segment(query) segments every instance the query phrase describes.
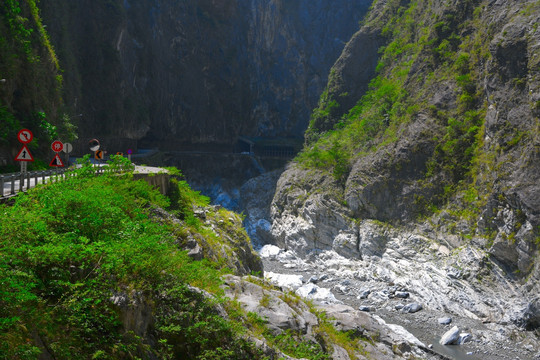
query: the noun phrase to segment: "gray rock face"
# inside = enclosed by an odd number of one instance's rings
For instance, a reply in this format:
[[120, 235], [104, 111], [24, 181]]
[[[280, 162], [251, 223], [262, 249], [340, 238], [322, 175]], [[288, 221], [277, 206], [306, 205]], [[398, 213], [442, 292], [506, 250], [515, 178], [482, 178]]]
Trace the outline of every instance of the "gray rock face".
[[147, 138], [147, 145], [174, 148], [189, 144], [233, 144], [238, 135], [292, 135], [300, 137], [307, 126], [308, 119], [326, 82], [328, 72], [352, 34], [358, 30], [358, 24], [372, 0], [351, 1], [263, 0], [237, 1], [192, 0], [179, 2], [115, 0], [108, 2], [80, 2], [64, 1], [40, 4], [44, 20], [62, 64], [66, 94], [66, 104], [74, 114], [82, 114], [79, 129], [82, 136], [120, 137], [134, 139]]
[[[452, 315], [452, 323], [465, 330], [460, 336], [469, 333], [473, 338], [463, 337], [468, 340], [466, 348], [447, 349], [436, 346], [433, 351], [448, 357], [470, 353], [495, 360], [503, 360], [511, 358], [529, 359], [525, 346], [535, 349], [540, 345], [534, 332], [517, 328], [511, 319], [523, 318], [526, 302], [504, 288], [506, 280], [499, 284], [485, 278], [480, 282], [469, 284], [466, 279], [475, 278], [482, 258], [475, 258], [468, 248], [455, 259], [446, 247], [434, 244], [423, 247], [418, 238], [407, 243], [425, 251], [396, 247], [396, 252], [409, 256], [410, 261], [391, 253], [395, 250], [388, 249], [382, 260], [345, 258], [330, 250], [310, 255], [303, 259], [293, 256], [279, 256], [275, 259], [264, 258], [264, 267], [284, 276], [304, 277], [308, 278], [315, 274], [321, 278], [316, 285], [330, 289], [343, 304], [334, 306], [350, 306], [357, 310], [371, 309], [365, 315], [383, 319], [393, 331], [403, 334], [412, 333], [426, 345], [433, 340], [433, 334], [441, 335], [450, 328], [436, 323], [438, 318], [449, 321], [448, 313]], [[411, 301], [424, 304], [423, 310], [415, 313], [402, 313], [404, 300], [394, 296], [403, 289], [415, 289], [410, 293]], [[448, 273], [455, 269], [451, 265], [467, 268], [458, 277], [449, 277]], [[396, 340], [392, 343], [404, 354], [408, 352], [408, 345]], [[349, 290], [344, 293], [335, 292], [339, 287], [346, 285]], [[434, 251], [442, 262], [429, 260]], [[272, 275], [269, 279], [279, 287], [280, 282]], [[366, 299], [359, 298], [368, 288], [370, 293]], [[517, 330], [521, 339], [517, 343], [513, 337]], [[321, 308], [331, 308], [334, 304], [324, 304]], [[415, 258], [423, 265], [412, 265]], [[387, 245], [393, 248], [395, 244], [391, 240]], [[294, 254], [292, 249], [282, 253]], [[490, 312], [494, 312], [493, 316], [484, 316]], [[503, 274], [499, 269], [494, 269], [496, 273]], [[397, 228], [386, 235], [391, 236]]]
[[438, 319], [438, 323], [442, 325], [447, 325], [451, 323], [452, 321], [453, 320], [449, 317], [443, 317], [445, 318], [440, 318]]
[[[310, 310], [309, 306], [300, 300], [290, 301], [283, 301], [288, 298], [282, 292], [264, 287], [249, 281], [249, 279], [228, 275], [224, 277], [223, 288], [226, 296], [239, 302], [245, 311], [254, 313], [264, 319], [265, 325], [275, 336], [287, 330], [292, 330], [301, 334], [307, 339], [318, 341], [313, 327], [320, 326], [318, 318]], [[327, 318], [337, 331], [348, 333], [353, 336], [376, 339], [376, 342], [365, 342], [363, 357], [367, 353], [369, 358], [386, 360], [406, 357], [393, 351], [394, 347], [399, 347], [426, 359], [430, 358], [421, 349], [426, 347], [411, 334], [399, 326], [388, 324], [381, 320], [342, 304], [326, 304], [317, 307], [317, 311], [324, 311]], [[264, 339], [251, 339], [266, 353], [276, 355], [286, 359], [293, 359], [270, 348]], [[335, 344], [330, 344], [334, 350], [330, 357], [335, 360], [350, 359], [348, 352]]]
[[116, 306], [120, 315], [120, 320], [122, 323], [123, 329], [127, 332], [131, 331], [138, 336], [144, 338], [148, 337], [152, 330], [155, 321], [153, 314], [152, 304], [142, 291], [137, 291], [133, 290], [129, 292], [114, 292], [109, 301]]
[[536, 329], [540, 327], [540, 298], [537, 297], [530, 302], [524, 309], [518, 318], [518, 323], [526, 328], [531, 330]]
[[283, 173], [278, 182], [271, 208], [272, 224], [272, 234], [277, 245], [285, 249], [291, 248], [301, 255], [305, 255], [309, 252], [330, 249], [352, 256], [360, 256], [358, 241], [358, 231], [352, 226], [351, 221], [343, 212], [337, 209], [344, 210], [343, 206], [329, 196], [312, 192], [317, 186], [330, 187], [337, 186], [332, 179], [314, 175], [295, 167], [291, 167]]
[[459, 338], [460, 331], [458, 327], [454, 325], [454, 327], [447, 331], [441, 338], [439, 342], [442, 345], [447, 345], [456, 344]]
[[280, 170], [274, 170], [247, 181], [240, 189], [241, 196], [239, 205], [246, 216], [244, 221], [244, 225], [255, 247], [258, 247], [267, 244], [272, 243], [273, 239], [271, 235], [271, 229], [270, 206], [277, 181], [282, 171]]
[[[429, 130], [431, 120], [423, 116], [419, 116], [415, 123], [407, 127], [398, 141], [389, 149], [384, 148], [357, 159], [353, 164], [347, 180], [344, 195], [349, 207], [357, 217], [378, 219], [384, 221], [388, 221], [397, 219], [407, 221], [415, 217], [421, 209], [421, 205], [413, 200], [420, 197], [428, 199], [433, 197], [440, 189], [435, 182], [432, 187], [422, 187], [420, 184], [424, 177], [426, 169], [426, 162], [433, 152], [435, 145], [431, 138], [424, 136]], [[388, 155], [389, 150], [392, 155]]]
[[369, 81], [373, 78], [378, 59], [378, 50], [384, 44], [384, 40], [379, 31], [371, 28], [363, 28], [355, 34], [347, 44], [340, 57], [334, 65], [329, 79], [330, 83], [328, 89], [328, 97], [325, 101], [320, 103], [319, 106], [323, 107], [332, 101], [337, 101], [337, 107], [332, 108], [330, 114], [325, 117], [318, 117], [310, 124], [310, 128], [305, 136], [308, 141], [316, 138], [315, 133], [331, 130], [340, 117], [353, 107], [358, 99], [368, 90]]
[[260, 286], [233, 276], [225, 276], [225, 293], [228, 297], [233, 298], [240, 302], [246, 311], [255, 313], [265, 319], [269, 327], [273, 332], [276, 335], [287, 329], [298, 331], [305, 334], [311, 332], [311, 328], [318, 324], [318, 319], [310, 312], [306, 304], [300, 303], [294, 309], [279, 297], [283, 294], [274, 290], [265, 289]]
[[415, 313], [423, 309], [423, 307], [421, 304], [415, 303], [411, 303], [406, 305], [401, 309], [402, 312], [407, 313]]
[[[429, 158], [442, 141], [432, 132], [441, 126], [439, 118], [430, 111], [420, 112], [400, 126], [399, 136], [393, 141], [368, 149], [352, 158], [350, 171], [345, 182], [336, 182], [329, 171], [306, 168], [305, 164], [291, 164], [281, 176], [272, 205], [272, 233], [278, 245], [309, 259], [331, 251], [356, 262], [350, 270], [359, 280], [392, 283], [412, 291], [415, 301], [428, 308], [483, 321], [517, 325], [527, 329], [538, 329], [538, 307], [536, 301], [539, 292], [540, 266], [537, 255], [540, 218], [540, 173], [538, 124], [540, 92], [539, 56], [540, 33], [532, 26], [540, 20], [538, 6], [527, 1], [506, 2], [493, 1], [476, 11], [477, 20], [467, 23], [469, 34], [474, 34], [480, 24], [490, 24], [491, 37], [478, 37], [489, 60], [479, 62], [474, 87], [481, 94], [478, 107], [485, 132], [479, 143], [475, 183], [470, 183], [480, 194], [474, 199], [465, 200], [465, 190], [446, 202], [439, 202], [446, 186], [452, 181], [444, 171], [427, 178]], [[408, 88], [412, 96], [420, 96], [435, 110], [445, 113], [455, 111], [459, 104], [459, 89], [455, 79], [446, 79], [423, 88], [423, 80]], [[454, 3], [430, 2], [427, 13], [432, 12], [434, 18], [457, 14], [466, 8]], [[328, 84], [329, 93], [340, 94], [357, 80], [359, 94], [365, 84], [361, 79], [340, 78], [336, 75]], [[449, 207], [423, 220], [417, 218], [426, 204]], [[425, 63], [411, 64], [410, 78], [427, 75]], [[386, 303], [389, 296], [375, 289], [369, 297], [370, 302]], [[360, 71], [359, 61], [349, 59], [346, 64], [335, 65], [334, 72], [354, 66]], [[377, 8], [385, 8], [389, 2], [378, 2]], [[466, 201], [472, 201], [478, 208], [469, 207]], [[469, 220], [463, 215], [469, 211], [473, 212]], [[362, 31], [374, 31], [373, 27], [365, 27]], [[457, 22], [469, 20], [455, 18]]]
[[[517, 282], [510, 286], [502, 268], [491, 262], [487, 269], [485, 253], [471, 245], [461, 247], [450, 252], [448, 246], [440, 245], [448, 240], [445, 234], [432, 233], [433, 238], [399, 228], [393, 228], [368, 220], [359, 223], [347, 222], [345, 212], [337, 211], [338, 207], [333, 207], [331, 215], [321, 227], [311, 218], [303, 218], [304, 210], [301, 206], [296, 215], [286, 206], [280, 216], [275, 218], [272, 229], [289, 249], [316, 261], [320, 266], [319, 271], [329, 273], [329, 276], [343, 280], [345, 276], [365, 281], [370, 281], [374, 284], [391, 282], [401, 289], [415, 289], [412, 301], [430, 309], [444, 310], [465, 317], [491, 322], [505, 322], [531, 328], [535, 327], [538, 312], [531, 297], [538, 285], [534, 282], [523, 288]], [[390, 292], [372, 290], [368, 293], [366, 288], [359, 288], [354, 295], [363, 299], [367, 296], [370, 301], [384, 303], [389, 300]], [[355, 251], [347, 251], [340, 240], [343, 233], [359, 234], [359, 244]], [[308, 242], [322, 229], [329, 229], [326, 239], [318, 238], [317, 251], [313, 251], [314, 242]], [[335, 252], [336, 259], [325, 254], [333, 251], [339, 252], [340, 256]], [[282, 204], [274, 202], [273, 212]], [[320, 217], [319, 221], [324, 222], [325, 218]], [[337, 227], [332, 230], [331, 224]], [[329, 213], [329, 208], [323, 211]]]

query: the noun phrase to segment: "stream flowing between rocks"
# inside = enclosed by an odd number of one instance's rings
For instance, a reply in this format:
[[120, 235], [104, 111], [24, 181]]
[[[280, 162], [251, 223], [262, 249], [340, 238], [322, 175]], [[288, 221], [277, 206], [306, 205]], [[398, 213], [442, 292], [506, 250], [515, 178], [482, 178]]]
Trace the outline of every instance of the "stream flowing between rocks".
[[[540, 360], [540, 343], [538, 335], [515, 324], [535, 313], [530, 301], [530, 283], [527, 289], [509, 280], [501, 268], [485, 266], [485, 255], [473, 246], [446, 246], [418, 233], [398, 229], [382, 231], [377, 223], [368, 220], [360, 222], [357, 229], [350, 229], [336, 217], [330, 216], [326, 222], [315, 224], [304, 221], [301, 217], [280, 218], [281, 223], [273, 222], [270, 211], [278, 180], [283, 172], [283, 168], [267, 171], [254, 169], [250, 156], [236, 157], [232, 173], [229, 158], [205, 158], [205, 169], [195, 165], [182, 167], [188, 181], [194, 188], [211, 197], [213, 203], [241, 212], [245, 215], [244, 225], [263, 261], [265, 277], [278, 286], [294, 290], [298, 294], [319, 303], [343, 303], [368, 313], [397, 332], [404, 332], [403, 338], [414, 337], [445, 359], [468, 360]], [[439, 345], [440, 338], [456, 326], [459, 345]], [[318, 244], [311, 244], [309, 237], [313, 232], [335, 241], [324, 245], [328, 250], [317, 250]], [[287, 251], [271, 244], [279, 243], [274, 235], [274, 227], [287, 234]], [[305, 209], [308, 220], [320, 215], [317, 209]], [[177, 167], [179, 159], [174, 154], [166, 163]], [[361, 238], [360, 243], [355, 243], [355, 238]]]
[[[540, 354], [537, 340], [532, 332], [525, 332], [510, 326], [487, 323], [470, 318], [432, 310], [422, 305], [422, 299], [417, 293], [420, 289], [409, 289], [381, 279], [374, 280], [362, 275], [362, 268], [366, 267], [362, 262], [345, 258], [332, 251], [325, 251], [302, 260], [294, 252], [281, 249], [273, 245], [266, 245], [259, 249], [264, 265], [265, 277], [279, 287], [293, 290], [298, 294], [319, 303], [342, 303], [367, 312], [383, 320], [388, 324], [400, 325], [428, 347], [445, 358], [460, 360], [479, 360], [484, 359], [503, 360], [514, 359], [525, 360], [540, 359]], [[463, 343], [459, 345], [439, 345], [440, 338], [454, 326], [458, 327]]]

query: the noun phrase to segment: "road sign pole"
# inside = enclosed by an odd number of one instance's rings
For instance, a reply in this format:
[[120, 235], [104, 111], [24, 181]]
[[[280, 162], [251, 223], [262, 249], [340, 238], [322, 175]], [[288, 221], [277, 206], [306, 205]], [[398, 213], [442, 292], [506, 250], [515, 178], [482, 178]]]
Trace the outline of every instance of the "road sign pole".
[[20, 181], [20, 189], [22, 192], [22, 188], [24, 185], [24, 175], [25, 171], [24, 166], [25, 168], [25, 162], [21, 162], [20, 167], [20, 174], [21, 172]]

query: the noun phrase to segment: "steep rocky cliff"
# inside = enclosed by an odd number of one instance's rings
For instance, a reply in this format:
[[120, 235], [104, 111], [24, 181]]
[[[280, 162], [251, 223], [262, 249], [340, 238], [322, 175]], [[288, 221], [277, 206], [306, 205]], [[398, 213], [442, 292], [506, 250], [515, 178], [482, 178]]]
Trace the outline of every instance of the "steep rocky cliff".
[[[365, 268], [378, 268], [368, 276], [383, 276], [386, 281], [399, 283], [401, 279], [426, 279], [426, 283], [415, 283], [419, 298], [431, 307], [502, 324], [512, 324], [529, 329], [539, 328], [538, 296], [540, 225], [540, 73], [540, 34], [537, 28], [540, 17], [540, 1], [399, 1], [376, 1], [360, 32], [353, 36], [331, 71], [328, 84], [313, 115], [306, 137], [307, 146], [279, 180], [272, 207], [273, 233], [279, 245], [305, 255], [331, 249], [346, 257], [361, 259]], [[450, 290], [442, 288], [433, 269], [446, 269], [442, 276], [452, 280], [456, 269], [468, 269], [458, 277], [464, 286], [450, 282]], [[503, 295], [493, 302], [484, 298], [494, 291]]]
[[44, 19], [65, 71], [66, 103], [78, 119], [81, 135], [137, 139], [145, 139], [147, 145], [176, 148], [183, 144], [233, 144], [239, 135], [300, 136], [307, 126], [306, 120], [326, 82], [328, 71], [372, 1], [293, 1], [269, 0], [259, 1], [215, 0], [171, 2], [158, 0], [139, 1], [121, 0], [41, 2]]
[[50, 145], [49, 141], [60, 135], [67, 140], [71, 140], [74, 135], [74, 130], [69, 119], [64, 113], [62, 94], [63, 79], [58, 60], [40, 16], [38, 5], [34, 0], [25, 1], [7, 0], [0, 5], [0, 171], [11, 168], [3, 167], [10, 164], [20, 148], [16, 138], [17, 132], [23, 127], [29, 128], [33, 131], [35, 139], [29, 146], [35, 156], [41, 155]]

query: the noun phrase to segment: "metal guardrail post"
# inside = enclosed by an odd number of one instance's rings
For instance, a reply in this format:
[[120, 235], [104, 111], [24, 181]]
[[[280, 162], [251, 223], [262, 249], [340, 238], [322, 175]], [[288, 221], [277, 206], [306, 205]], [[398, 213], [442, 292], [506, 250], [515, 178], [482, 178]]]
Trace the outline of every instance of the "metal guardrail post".
[[12, 175], [11, 176], [11, 195], [14, 195], [15, 193], [15, 180], [16, 176], [14, 174]]
[[31, 173], [29, 172], [26, 173], [27, 186], [27, 190], [29, 189], [31, 185], [30, 183], [31, 177]]
[[20, 173], [19, 176], [19, 191], [23, 191], [24, 179], [24, 173]]
[[4, 176], [1, 176], [0, 174], [0, 198], [4, 196]]

